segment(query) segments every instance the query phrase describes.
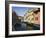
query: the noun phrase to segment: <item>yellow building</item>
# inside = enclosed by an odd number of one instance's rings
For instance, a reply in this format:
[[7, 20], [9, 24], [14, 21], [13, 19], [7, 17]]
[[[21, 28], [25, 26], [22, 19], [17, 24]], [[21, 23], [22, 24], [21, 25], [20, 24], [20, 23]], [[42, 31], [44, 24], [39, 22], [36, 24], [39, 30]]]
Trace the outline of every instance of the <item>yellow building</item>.
[[[24, 22], [28, 22], [28, 23], [35, 23], [35, 24], [40, 24], [40, 10], [36, 9], [35, 10], [33, 9], [32, 11], [30, 10], [27, 11], [27, 13], [24, 15]], [[34, 13], [34, 11], [36, 11], [37, 12], [37, 14]], [[37, 11], [38, 11], [38, 12]]]
[[34, 23], [34, 20], [33, 11], [29, 10], [24, 16], [24, 21], [30, 23]]

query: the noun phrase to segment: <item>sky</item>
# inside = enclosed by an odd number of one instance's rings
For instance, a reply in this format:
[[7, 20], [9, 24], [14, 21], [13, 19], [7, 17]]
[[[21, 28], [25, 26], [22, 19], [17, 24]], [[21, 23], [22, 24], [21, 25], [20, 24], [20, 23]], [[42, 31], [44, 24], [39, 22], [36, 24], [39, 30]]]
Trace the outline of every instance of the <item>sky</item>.
[[24, 16], [25, 12], [26, 13], [29, 8], [30, 10], [34, 8], [26, 7], [12, 7], [12, 11], [15, 11], [18, 16]]

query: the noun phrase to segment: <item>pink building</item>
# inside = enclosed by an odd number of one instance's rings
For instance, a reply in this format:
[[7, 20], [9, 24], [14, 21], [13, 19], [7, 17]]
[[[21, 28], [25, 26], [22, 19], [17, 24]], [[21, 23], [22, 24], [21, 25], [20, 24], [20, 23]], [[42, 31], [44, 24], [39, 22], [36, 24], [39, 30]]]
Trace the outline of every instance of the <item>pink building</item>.
[[40, 9], [39, 9], [35, 11], [34, 12], [34, 23], [36, 24], [40, 24]]

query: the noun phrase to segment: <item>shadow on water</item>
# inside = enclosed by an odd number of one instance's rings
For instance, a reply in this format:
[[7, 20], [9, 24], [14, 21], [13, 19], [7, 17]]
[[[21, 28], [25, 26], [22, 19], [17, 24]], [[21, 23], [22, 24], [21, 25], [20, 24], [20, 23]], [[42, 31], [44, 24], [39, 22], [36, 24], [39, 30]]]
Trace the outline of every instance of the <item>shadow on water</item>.
[[20, 23], [16, 23], [14, 26], [15, 31], [21, 31], [32, 30], [40, 30], [40, 25], [36, 24], [30, 24], [22, 22]]

